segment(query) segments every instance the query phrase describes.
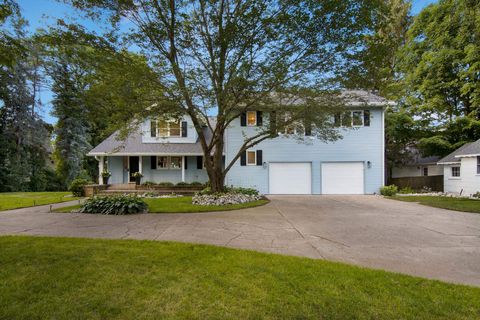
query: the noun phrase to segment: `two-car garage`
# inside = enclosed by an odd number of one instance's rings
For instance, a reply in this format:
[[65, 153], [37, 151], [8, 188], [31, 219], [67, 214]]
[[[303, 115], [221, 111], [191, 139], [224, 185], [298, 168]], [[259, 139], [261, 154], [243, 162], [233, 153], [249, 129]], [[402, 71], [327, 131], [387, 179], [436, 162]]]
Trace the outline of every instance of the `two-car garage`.
[[[324, 162], [320, 164], [320, 194], [364, 194], [364, 162]], [[269, 194], [312, 194], [312, 171], [312, 162], [279, 162], [269, 164]]]

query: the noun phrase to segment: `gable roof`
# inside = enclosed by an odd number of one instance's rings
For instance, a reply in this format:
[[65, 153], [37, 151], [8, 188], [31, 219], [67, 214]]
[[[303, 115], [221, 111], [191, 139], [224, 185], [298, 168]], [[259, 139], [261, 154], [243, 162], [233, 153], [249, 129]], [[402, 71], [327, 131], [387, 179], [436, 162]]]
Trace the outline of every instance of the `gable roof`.
[[476, 141], [469, 143], [466, 144], [461, 147], [440, 160], [439, 159], [438, 164], [459, 163], [461, 157], [472, 156], [480, 155], [480, 139]]
[[[181, 155], [203, 155], [203, 151], [200, 142], [190, 143], [142, 143], [142, 136], [141, 129], [137, 129], [137, 130], [129, 134], [125, 140], [119, 139], [119, 131], [115, 132], [90, 151], [87, 155], [89, 156], [106, 155], [112, 156], [133, 155], [172, 155], [176, 154]], [[212, 136], [212, 132], [208, 128], [204, 128], [204, 133], [208, 143]]]
[[370, 106], [385, 106], [393, 105], [397, 104], [393, 101], [388, 100], [382, 97], [371, 91], [365, 90], [341, 90], [340, 96], [345, 99], [347, 106], [361, 106], [365, 105]]

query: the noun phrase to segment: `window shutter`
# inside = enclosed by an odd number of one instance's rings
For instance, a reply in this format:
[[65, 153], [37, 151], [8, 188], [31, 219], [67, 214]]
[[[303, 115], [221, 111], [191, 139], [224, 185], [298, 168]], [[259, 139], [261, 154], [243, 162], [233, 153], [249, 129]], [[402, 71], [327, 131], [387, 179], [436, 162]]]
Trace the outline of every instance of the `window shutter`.
[[364, 110], [364, 126], [370, 126], [370, 110]]
[[156, 156], [152, 156], [150, 157], [151, 165], [151, 169], [157, 169], [157, 158]]
[[244, 112], [242, 112], [240, 116], [240, 125], [243, 127], [247, 126], [246, 125], [246, 113]]
[[240, 161], [240, 165], [242, 166], [246, 166], [246, 151], [245, 151], [241, 154]]
[[263, 122], [262, 115], [262, 111], [257, 111], [256, 114], [257, 122], [257, 126], [262, 126]]
[[257, 161], [256, 165], [259, 166], [263, 165], [263, 159], [262, 154], [263, 154], [262, 150], [256, 150], [256, 163]]
[[341, 125], [341, 114], [339, 113], [335, 113], [334, 116], [334, 126], [336, 127], [340, 127]]
[[203, 157], [201, 156], [197, 156], [197, 169], [203, 169]]
[[181, 124], [181, 136], [183, 137], [187, 137], [187, 123], [186, 121], [182, 121]]
[[274, 111], [270, 112], [270, 120], [269, 118], [270, 126], [270, 132], [272, 136], [276, 136], [277, 134], [277, 124], [276, 113], [277, 112]]
[[151, 128], [150, 128], [151, 130], [150, 131], [151, 137], [156, 137], [157, 135], [157, 124], [155, 120], [151, 120], [150, 123]]
[[184, 169], [187, 170], [188, 168], [188, 157], [186, 156], [183, 157], [184, 163]]

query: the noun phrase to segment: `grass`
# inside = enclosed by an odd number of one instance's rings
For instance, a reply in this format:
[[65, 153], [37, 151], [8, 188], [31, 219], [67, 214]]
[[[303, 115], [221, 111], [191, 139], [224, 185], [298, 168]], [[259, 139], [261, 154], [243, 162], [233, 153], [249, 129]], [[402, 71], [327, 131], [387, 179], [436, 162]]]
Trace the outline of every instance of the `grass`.
[[24, 237], [0, 237], [0, 319], [384, 319], [474, 319], [480, 317], [480, 288], [457, 285], [331, 262], [210, 246], [152, 241]]
[[56, 203], [74, 200], [79, 199], [72, 196], [71, 192], [13, 192], [11, 193], [0, 193], [0, 211], [3, 210], [13, 209], [27, 207]]
[[480, 213], [480, 200], [475, 200], [463, 198], [446, 197], [436, 196], [394, 196], [388, 198], [392, 199], [409, 202], [416, 202], [425, 205], [440, 208], [459, 211], [467, 212]]
[[[148, 206], [150, 213], [192, 213], [201, 212], [224, 211], [234, 210], [259, 206], [268, 203], [268, 200], [260, 200], [242, 204], [219, 206], [205, 206], [195, 205], [191, 203], [193, 197], [187, 196], [182, 197], [172, 198], [146, 198], [144, 199]], [[54, 209], [55, 212], [69, 212], [80, 208], [80, 204], [67, 207]]]

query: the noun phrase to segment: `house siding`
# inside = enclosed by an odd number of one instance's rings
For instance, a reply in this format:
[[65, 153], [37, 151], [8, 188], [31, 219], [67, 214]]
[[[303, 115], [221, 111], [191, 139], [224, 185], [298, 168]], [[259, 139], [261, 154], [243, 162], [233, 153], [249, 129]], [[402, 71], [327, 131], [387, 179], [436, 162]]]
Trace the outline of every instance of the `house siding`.
[[[308, 162], [312, 164], [312, 194], [321, 194], [321, 163], [326, 162], [365, 162], [370, 161], [372, 167], [368, 168], [365, 164], [365, 193], [378, 193], [379, 189], [383, 184], [384, 171], [383, 110], [379, 109], [365, 108], [370, 110], [371, 114], [370, 126], [353, 129], [340, 129], [344, 138], [334, 142], [326, 143], [314, 138], [307, 138], [308, 143], [298, 141], [292, 138], [282, 137], [266, 140], [256, 146], [251, 150], [263, 150], [263, 160], [267, 166], [241, 166], [239, 159], [231, 168], [226, 177], [226, 184], [230, 185], [255, 188], [263, 193], [269, 194], [268, 164], [274, 162]], [[244, 136], [248, 137], [254, 135], [257, 129], [256, 127], [240, 127], [240, 119], [236, 119], [227, 130], [226, 137], [226, 163], [228, 164], [243, 144]], [[265, 116], [264, 123], [268, 123], [268, 115]]]
[[[480, 190], [480, 176], [477, 172], [477, 161], [475, 157], [469, 158], [461, 158], [460, 164], [454, 165], [444, 165], [444, 188], [445, 192], [460, 193], [460, 192], [464, 195], [469, 195], [474, 194]], [[455, 166], [460, 166], [460, 177], [452, 177], [451, 172], [451, 168]]]

